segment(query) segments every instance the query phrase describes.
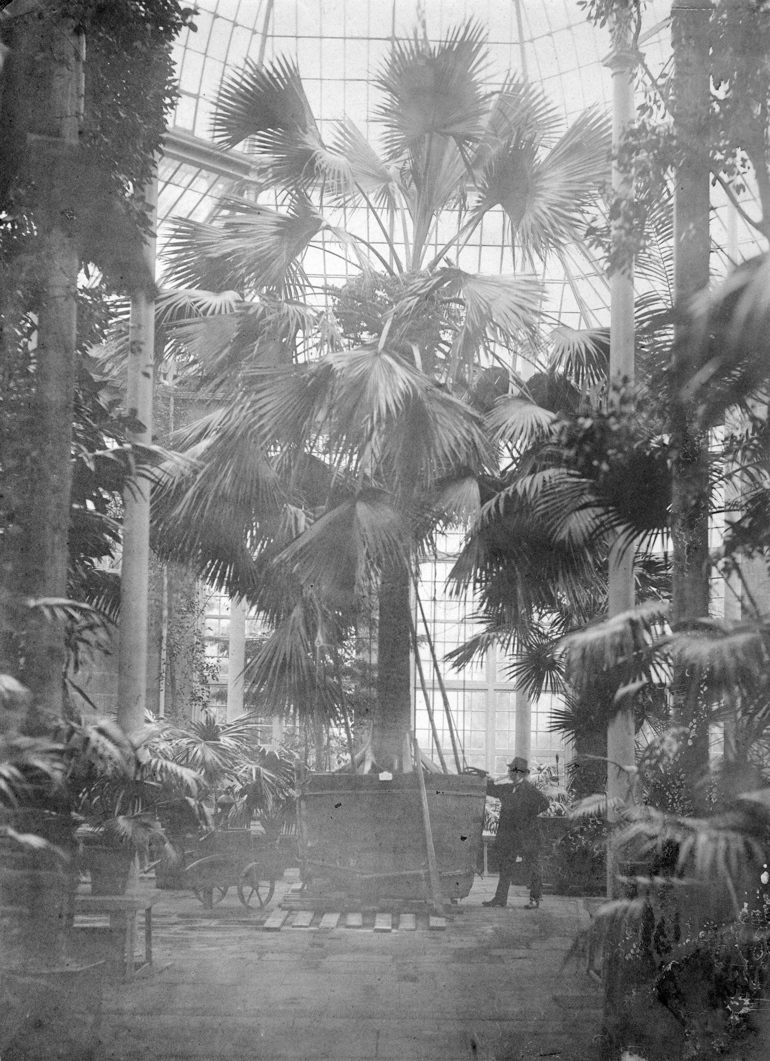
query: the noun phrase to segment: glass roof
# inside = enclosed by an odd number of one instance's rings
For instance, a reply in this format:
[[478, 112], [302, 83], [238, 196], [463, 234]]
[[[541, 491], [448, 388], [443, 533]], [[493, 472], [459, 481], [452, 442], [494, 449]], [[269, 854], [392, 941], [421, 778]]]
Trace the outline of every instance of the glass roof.
[[[211, 214], [217, 197], [249, 173], [248, 157], [237, 152], [222, 153], [211, 150], [210, 126], [219, 86], [227, 71], [240, 68], [246, 58], [268, 61], [282, 55], [297, 59], [307, 94], [322, 131], [345, 115], [367, 132], [376, 94], [371, 81], [395, 38], [408, 36], [420, 25], [431, 39], [438, 40], [452, 27], [473, 17], [487, 29], [491, 60], [490, 81], [501, 80], [508, 71], [538, 84], [567, 121], [589, 106], [610, 110], [611, 76], [602, 61], [609, 51], [609, 32], [589, 24], [575, 0], [337, 0], [198, 0], [197, 31], [185, 30], [174, 49], [181, 91], [160, 172], [159, 213], [161, 247], [168, 219], [182, 216], [204, 221]], [[550, 293], [549, 308], [574, 327], [606, 322], [609, 289], [601, 270], [581, 256], [572, 256], [565, 271], [556, 264], [543, 273]], [[669, 0], [651, 0], [645, 7], [641, 43], [648, 69], [656, 78], [670, 62]], [[712, 230], [721, 253], [735, 259], [757, 251], [753, 235], [732, 211], [718, 205]], [[462, 266], [475, 271], [500, 272], [502, 226], [488, 216], [475, 246], [469, 246]], [[323, 253], [309, 271], [334, 276], [340, 272]]]

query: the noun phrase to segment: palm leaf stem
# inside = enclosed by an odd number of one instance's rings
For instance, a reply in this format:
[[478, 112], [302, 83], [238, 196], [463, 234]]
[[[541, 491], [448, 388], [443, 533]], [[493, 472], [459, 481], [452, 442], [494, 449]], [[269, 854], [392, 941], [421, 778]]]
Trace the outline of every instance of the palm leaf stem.
[[401, 219], [402, 233], [402, 237], [404, 248], [404, 255], [407, 267], [410, 271], [414, 267], [407, 220], [408, 210], [408, 203], [402, 190], [401, 200], [402, 199], [399, 211]]
[[431, 271], [436, 268], [448, 250], [452, 248], [461, 238], [465, 234], [465, 230], [468, 230], [465, 240], [458, 248], [458, 252], [463, 250], [471, 236], [483, 219], [484, 213], [470, 217], [458, 230], [455, 234], [438, 252], [431, 261], [427, 267], [427, 271]]
[[423, 162], [423, 171], [420, 182], [415, 181], [415, 201], [413, 215], [413, 242], [411, 260], [411, 268], [414, 273], [419, 270], [421, 262], [427, 243], [431, 222], [431, 212], [425, 210], [425, 190], [428, 183], [433, 137], [433, 133], [428, 133], [427, 142]]
[[369, 242], [361, 239], [361, 242], [371, 250], [382, 261], [390, 275], [394, 276], [403, 274], [404, 270], [400, 257], [397, 252], [392, 232], [389, 232], [382, 219], [379, 211], [375, 209], [369, 197], [360, 186], [356, 184], [357, 189], [366, 203], [370, 211], [382, 233], [388, 246], [396, 266], [395, 270], [385, 262], [383, 257], [376, 252]]
[[[389, 275], [395, 278], [400, 275], [402, 268], [401, 262], [396, 253], [389, 240], [388, 241], [391, 250], [396, 258], [399, 271], [395, 270], [387, 260], [370, 242], [359, 236], [351, 234], [352, 239], [366, 247], [377, 259], [383, 266]], [[344, 257], [340, 254], [339, 257]]]

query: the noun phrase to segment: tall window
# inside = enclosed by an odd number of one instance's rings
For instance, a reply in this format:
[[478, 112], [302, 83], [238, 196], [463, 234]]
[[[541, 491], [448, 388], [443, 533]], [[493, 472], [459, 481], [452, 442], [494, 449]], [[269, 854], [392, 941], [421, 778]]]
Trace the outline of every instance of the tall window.
[[[476, 660], [459, 672], [445, 656], [470, 638], [478, 627], [473, 618], [475, 607], [473, 599], [459, 600], [448, 593], [447, 578], [461, 543], [460, 533], [449, 533], [442, 540], [436, 558], [422, 565], [415, 609], [415, 619], [420, 657], [428, 701], [440, 747], [448, 768], [454, 772], [456, 763], [445, 704], [444, 692], [457, 734], [461, 764], [483, 768], [496, 775], [505, 773], [506, 765], [515, 754], [527, 754], [531, 761], [544, 764], [563, 763], [573, 756], [559, 734], [550, 731], [550, 713], [557, 700], [550, 694], [529, 705], [509, 676], [508, 660], [495, 649], [489, 650], [483, 660]], [[415, 730], [421, 749], [437, 762], [440, 758], [418, 667], [414, 666]]]

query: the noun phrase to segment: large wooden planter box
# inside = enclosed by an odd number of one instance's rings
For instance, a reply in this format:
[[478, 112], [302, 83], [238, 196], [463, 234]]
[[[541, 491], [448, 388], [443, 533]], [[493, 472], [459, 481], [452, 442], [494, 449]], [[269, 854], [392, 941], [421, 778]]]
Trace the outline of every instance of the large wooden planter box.
[[[428, 858], [418, 777], [413, 773], [393, 775], [391, 780], [382, 780], [376, 775], [311, 774], [302, 782], [298, 810], [299, 853], [302, 879], [305, 883], [322, 881], [352, 897], [376, 901], [382, 899], [425, 899], [428, 880]], [[478, 775], [435, 774], [425, 776], [433, 839], [444, 899], [463, 898], [470, 892], [481, 846], [486, 780]]]

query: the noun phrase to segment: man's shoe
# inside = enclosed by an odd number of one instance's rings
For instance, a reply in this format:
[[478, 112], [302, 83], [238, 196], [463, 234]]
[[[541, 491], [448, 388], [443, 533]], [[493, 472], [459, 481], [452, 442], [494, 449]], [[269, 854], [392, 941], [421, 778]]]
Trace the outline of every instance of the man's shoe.
[[487, 907], [505, 907], [507, 903], [494, 898], [488, 901], [482, 901], [482, 906]]
[[540, 903], [540, 899], [534, 899], [530, 898], [528, 902], [525, 905], [524, 909], [535, 909], [539, 908]]

